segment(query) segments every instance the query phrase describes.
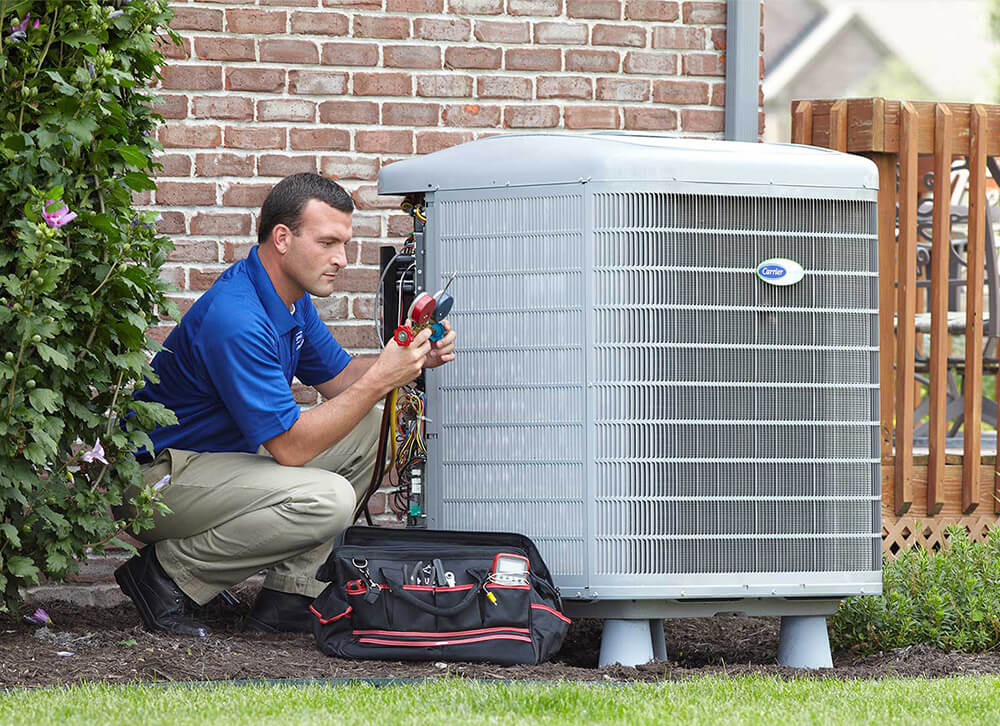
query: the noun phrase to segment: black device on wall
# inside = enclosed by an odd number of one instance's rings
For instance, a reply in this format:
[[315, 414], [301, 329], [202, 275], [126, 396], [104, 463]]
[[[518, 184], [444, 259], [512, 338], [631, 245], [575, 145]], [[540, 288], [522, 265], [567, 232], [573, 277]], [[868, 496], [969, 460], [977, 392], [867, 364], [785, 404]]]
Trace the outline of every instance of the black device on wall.
[[415, 267], [415, 256], [411, 254], [398, 253], [393, 246], [385, 245], [380, 248], [380, 272], [384, 281], [381, 288], [381, 300], [380, 305], [382, 312], [381, 337], [384, 342], [391, 339], [397, 326], [405, 319], [405, 313], [413, 301], [416, 294], [414, 277]]

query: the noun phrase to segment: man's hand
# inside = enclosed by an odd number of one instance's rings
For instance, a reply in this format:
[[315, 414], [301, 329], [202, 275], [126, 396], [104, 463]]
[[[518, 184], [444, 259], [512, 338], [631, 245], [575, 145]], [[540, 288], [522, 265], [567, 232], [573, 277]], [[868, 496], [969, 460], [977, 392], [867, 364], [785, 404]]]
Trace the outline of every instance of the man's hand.
[[432, 348], [426, 357], [423, 366], [425, 369], [438, 367], [455, 359], [454, 348], [454, 342], [457, 336], [446, 319], [440, 322], [447, 333], [442, 339], [431, 344]]
[[419, 332], [408, 346], [401, 347], [391, 338], [366, 375], [383, 390], [383, 395], [394, 389], [410, 383], [419, 376], [432, 349], [429, 339], [433, 331], [428, 328]]

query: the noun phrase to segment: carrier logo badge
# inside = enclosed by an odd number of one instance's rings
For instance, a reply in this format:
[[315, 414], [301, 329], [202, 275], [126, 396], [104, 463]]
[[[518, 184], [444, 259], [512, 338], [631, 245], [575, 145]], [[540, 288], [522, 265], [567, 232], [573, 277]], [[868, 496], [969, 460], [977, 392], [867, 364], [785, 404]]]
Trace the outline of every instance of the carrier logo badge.
[[756, 276], [765, 283], [776, 286], [789, 286], [801, 281], [805, 273], [804, 268], [798, 263], [793, 260], [784, 258], [770, 258], [759, 263], [756, 269]]

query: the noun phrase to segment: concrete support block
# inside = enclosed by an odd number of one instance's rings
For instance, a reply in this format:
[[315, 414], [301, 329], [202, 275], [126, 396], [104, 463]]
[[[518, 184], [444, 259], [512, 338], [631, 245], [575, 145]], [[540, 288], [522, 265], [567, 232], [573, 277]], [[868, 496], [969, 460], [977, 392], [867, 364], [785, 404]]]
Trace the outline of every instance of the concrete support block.
[[796, 668], [832, 668], [833, 664], [827, 628], [826, 618], [822, 616], [783, 616], [781, 620], [778, 659], [779, 664]]
[[634, 666], [647, 663], [655, 658], [649, 620], [622, 620], [610, 619], [604, 621], [599, 662], [601, 667], [618, 663], [625, 666]]

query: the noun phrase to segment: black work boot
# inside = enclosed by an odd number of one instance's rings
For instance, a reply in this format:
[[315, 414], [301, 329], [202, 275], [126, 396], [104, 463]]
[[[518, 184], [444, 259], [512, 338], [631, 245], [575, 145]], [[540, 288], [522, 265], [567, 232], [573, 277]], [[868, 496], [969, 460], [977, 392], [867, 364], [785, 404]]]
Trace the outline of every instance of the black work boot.
[[312, 633], [314, 617], [309, 607], [313, 601], [311, 597], [264, 588], [259, 593], [252, 610], [245, 620], [245, 630], [252, 632], [275, 633], [282, 632], [301, 632]]
[[139, 555], [134, 556], [116, 570], [114, 576], [122, 591], [132, 600], [140, 614], [147, 630], [190, 636], [204, 637], [210, 633], [207, 627], [190, 619], [187, 614], [189, 599], [170, 578], [157, 560], [154, 547], [150, 545], [144, 548]]

